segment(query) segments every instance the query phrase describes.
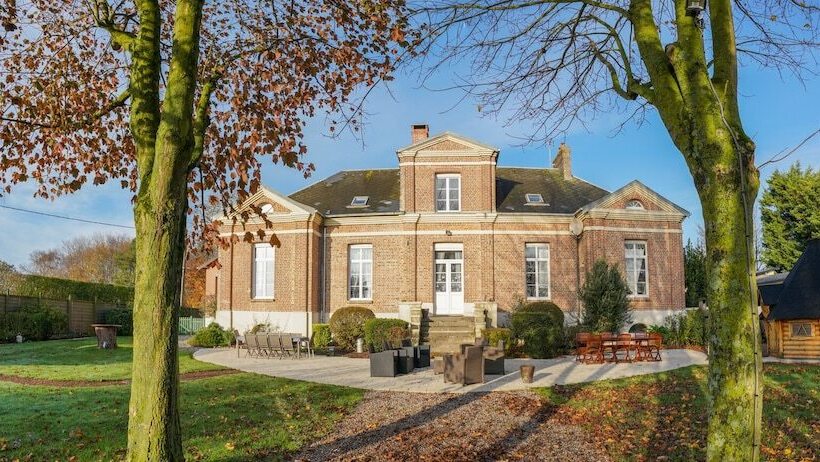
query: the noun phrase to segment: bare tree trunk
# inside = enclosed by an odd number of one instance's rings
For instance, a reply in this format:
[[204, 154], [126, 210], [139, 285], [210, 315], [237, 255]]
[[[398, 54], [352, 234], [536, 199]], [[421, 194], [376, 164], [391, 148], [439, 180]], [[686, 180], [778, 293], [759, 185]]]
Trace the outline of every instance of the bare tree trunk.
[[[757, 311], [752, 210], [758, 187], [758, 175], [753, 163], [754, 144], [740, 133], [735, 140], [726, 135], [727, 131], [719, 129], [716, 135], [698, 147], [696, 156], [701, 162], [693, 174], [703, 209], [706, 243], [709, 316], [708, 334], [709, 350], [709, 418], [707, 442], [707, 461], [758, 461], [759, 453], [762, 401], [762, 370], [759, 323]], [[708, 129], [697, 133], [709, 133]]]
[[178, 404], [178, 349], [177, 338], [181, 271], [185, 237], [186, 183], [176, 177], [164, 182], [155, 177], [146, 191], [141, 191], [134, 209], [137, 232], [136, 237], [137, 258], [134, 309], [134, 350], [128, 436], [128, 461], [174, 461], [183, 460]]

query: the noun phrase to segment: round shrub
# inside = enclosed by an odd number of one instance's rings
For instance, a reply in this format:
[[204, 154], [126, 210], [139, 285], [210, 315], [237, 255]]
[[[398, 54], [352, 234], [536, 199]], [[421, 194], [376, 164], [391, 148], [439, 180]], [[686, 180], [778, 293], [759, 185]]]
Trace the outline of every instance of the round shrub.
[[313, 324], [313, 336], [312, 340], [314, 348], [320, 349], [324, 349], [328, 347], [330, 343], [331, 339], [331, 333], [330, 328], [328, 324]]
[[223, 329], [219, 324], [214, 322], [197, 332], [188, 342], [191, 346], [210, 348], [221, 346], [229, 346], [234, 340], [234, 334], [231, 332]]
[[551, 358], [561, 354], [564, 346], [564, 313], [556, 304], [549, 302], [535, 302], [526, 305], [512, 314], [512, 332], [515, 337], [524, 341], [524, 352], [532, 358]]
[[122, 326], [118, 330], [118, 335], [129, 336], [133, 335], [133, 310], [117, 309], [104, 312], [103, 317], [104, 323], [109, 324], [113, 324]]
[[482, 337], [487, 340], [488, 345], [492, 347], [497, 347], [500, 340], [503, 341], [505, 346], [505, 353], [510, 356], [513, 350], [512, 331], [507, 328], [487, 328], [482, 330]]
[[373, 348], [377, 352], [383, 350], [383, 346], [385, 341], [389, 342], [395, 346], [399, 345], [403, 339], [409, 338], [408, 322], [400, 319], [384, 318], [374, 318], [366, 321], [364, 325], [364, 338], [366, 345]]
[[341, 348], [350, 350], [354, 348], [356, 339], [364, 336], [364, 325], [367, 320], [375, 318], [374, 313], [369, 309], [357, 306], [349, 306], [338, 309], [334, 312], [329, 321], [330, 328], [334, 342]]

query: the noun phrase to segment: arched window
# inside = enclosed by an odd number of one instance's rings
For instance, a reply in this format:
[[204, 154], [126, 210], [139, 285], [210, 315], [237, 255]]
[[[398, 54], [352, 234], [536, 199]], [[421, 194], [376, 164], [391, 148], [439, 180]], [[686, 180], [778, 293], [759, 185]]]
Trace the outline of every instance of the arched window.
[[626, 209], [635, 210], [643, 210], [645, 209], [643, 205], [639, 200], [635, 199], [628, 201], [625, 207]]

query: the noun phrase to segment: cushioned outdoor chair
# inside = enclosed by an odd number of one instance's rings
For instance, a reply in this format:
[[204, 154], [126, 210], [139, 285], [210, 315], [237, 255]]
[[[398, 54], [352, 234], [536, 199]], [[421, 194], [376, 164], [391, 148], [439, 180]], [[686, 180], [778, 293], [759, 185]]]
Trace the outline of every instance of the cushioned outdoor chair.
[[407, 374], [413, 372], [415, 366], [414, 355], [414, 347], [408, 347], [404, 348], [389, 350], [395, 352], [398, 358], [398, 372], [401, 374]]
[[399, 368], [399, 356], [397, 350], [387, 350], [377, 353], [369, 353], [370, 367], [370, 377], [394, 377], [397, 375]]
[[464, 348], [464, 353], [450, 354], [444, 356], [444, 378], [445, 382], [454, 383], [459, 383], [465, 385], [484, 382], [484, 361], [482, 347], [478, 346], [472, 346]]
[[429, 345], [420, 345], [415, 347], [415, 362], [414, 366], [417, 368], [421, 368], [430, 367], [431, 363], [431, 351]]
[[488, 346], [483, 348], [484, 368], [484, 373], [494, 375], [505, 375], [505, 344], [503, 340], [499, 340], [497, 347], [490, 347]]

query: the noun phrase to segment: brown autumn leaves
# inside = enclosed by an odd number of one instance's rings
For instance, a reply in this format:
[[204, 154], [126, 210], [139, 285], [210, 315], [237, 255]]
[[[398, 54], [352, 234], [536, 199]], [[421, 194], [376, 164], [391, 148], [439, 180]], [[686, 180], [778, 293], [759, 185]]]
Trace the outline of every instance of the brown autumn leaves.
[[[189, 172], [189, 204], [194, 242], [213, 242], [218, 236], [214, 225], [207, 223], [201, 210], [230, 210], [234, 203], [251, 195], [261, 186], [261, 166], [273, 162], [310, 174], [314, 167], [303, 160], [308, 148], [303, 140], [305, 125], [310, 118], [327, 116], [332, 133], [346, 126], [356, 129], [361, 113], [360, 101], [366, 88], [386, 79], [405, 46], [406, 12], [403, 0], [331, 1], [304, 0], [259, 2], [231, 1], [205, 3], [200, 43], [199, 89], [211, 82], [215, 88], [210, 99], [209, 118], [202, 158]], [[131, 1], [114, 4], [65, 0], [32, 0], [22, 8], [10, 0], [0, 8], [5, 26], [0, 33], [0, 146], [0, 194], [7, 194], [20, 182], [35, 182], [38, 196], [50, 197], [73, 192], [90, 183], [96, 185], [112, 182], [136, 192], [139, 185], [129, 122], [129, 49], [113, 39], [111, 31], [126, 37], [139, 32], [139, 18]], [[162, 22], [160, 52], [164, 72], [170, 58], [174, 3], [161, 0]], [[160, 99], [164, 90], [164, 80], [159, 81]]]

